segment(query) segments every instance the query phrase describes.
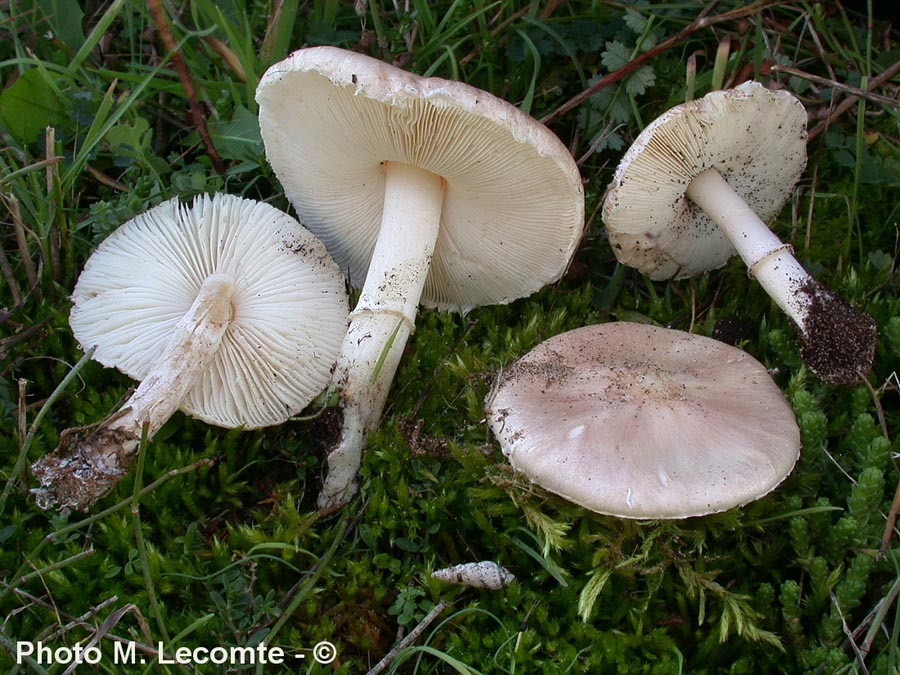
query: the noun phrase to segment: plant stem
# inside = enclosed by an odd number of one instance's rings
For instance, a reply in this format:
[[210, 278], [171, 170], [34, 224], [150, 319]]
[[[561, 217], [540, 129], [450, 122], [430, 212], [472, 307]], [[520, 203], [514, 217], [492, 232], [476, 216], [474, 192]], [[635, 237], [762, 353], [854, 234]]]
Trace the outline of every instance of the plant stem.
[[449, 605], [447, 601], [441, 600], [430, 610], [422, 620], [379, 661], [366, 675], [380, 675], [396, 658], [401, 651], [415, 642], [419, 637], [438, 617]]

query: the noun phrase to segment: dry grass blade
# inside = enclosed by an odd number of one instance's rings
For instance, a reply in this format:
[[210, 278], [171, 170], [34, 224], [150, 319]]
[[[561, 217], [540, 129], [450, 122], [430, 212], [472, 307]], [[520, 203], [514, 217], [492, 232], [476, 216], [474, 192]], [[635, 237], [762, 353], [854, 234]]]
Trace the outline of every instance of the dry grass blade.
[[0, 271], [3, 275], [15, 306], [19, 306], [22, 301], [22, 297], [21, 290], [16, 280], [8, 258], [1, 246], [0, 249]]
[[160, 0], [147, 0], [148, 8], [157, 28], [161, 40], [165, 49], [169, 55], [178, 74], [188, 100], [191, 118], [196, 127], [215, 170], [220, 174], [226, 174], [227, 167], [215, 147], [210, 136], [203, 111], [196, 94], [192, 77], [173, 37], [170, 24]]
[[871, 88], [866, 90], [855, 87], [830, 79], [800, 70], [792, 67], [775, 64], [771, 68], [771, 72], [779, 72], [802, 79], [846, 93], [850, 94], [854, 97], [854, 101], [861, 98], [895, 108], [900, 107], [900, 102], [896, 99], [874, 93]]
[[[826, 119], [818, 123], [808, 134], [808, 140], [811, 141], [827, 129], [829, 125], [855, 105], [860, 100], [858, 96], [853, 95], [848, 97], [839, 103]], [[865, 91], [869, 92], [883, 85], [900, 72], [900, 61], [898, 61], [873, 78], [868, 81], [868, 85]], [[893, 101], [894, 106], [898, 105], [897, 101]]]
[[419, 637], [438, 617], [450, 604], [442, 600], [435, 605], [409, 634], [397, 643], [372, 669], [368, 671], [367, 675], [378, 675], [384, 671], [394, 660], [401, 651], [415, 642]]

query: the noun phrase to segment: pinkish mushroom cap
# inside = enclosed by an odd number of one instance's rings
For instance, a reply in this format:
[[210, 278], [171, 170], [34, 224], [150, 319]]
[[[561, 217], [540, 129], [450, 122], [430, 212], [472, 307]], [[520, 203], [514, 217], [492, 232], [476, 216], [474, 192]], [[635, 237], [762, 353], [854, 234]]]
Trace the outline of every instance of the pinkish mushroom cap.
[[718, 512], [755, 500], [772, 490], [789, 474], [800, 453], [800, 434], [792, 409], [763, 366], [744, 351], [706, 337], [634, 323], [620, 322], [583, 327], [554, 337], [541, 344], [503, 372], [497, 390], [487, 406], [490, 425], [511, 465], [544, 488], [593, 511], [628, 518], [680, 518]]

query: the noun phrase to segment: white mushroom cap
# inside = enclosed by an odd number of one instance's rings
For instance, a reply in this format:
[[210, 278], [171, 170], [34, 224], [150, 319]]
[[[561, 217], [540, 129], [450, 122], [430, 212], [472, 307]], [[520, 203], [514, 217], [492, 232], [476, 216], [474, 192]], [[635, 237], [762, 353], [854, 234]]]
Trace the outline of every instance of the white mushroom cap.
[[222, 194], [197, 198], [190, 208], [171, 199], [125, 223], [102, 242], [87, 263], [75, 287], [70, 321], [75, 337], [84, 348], [96, 345], [95, 359], [141, 381], [158, 363], [174, 327], [191, 307], [204, 280], [215, 274], [231, 276], [235, 283], [232, 317], [215, 357], [180, 406], [183, 411], [206, 422], [222, 426], [255, 428], [279, 423], [303, 409], [327, 385], [347, 327], [347, 300], [341, 273], [320, 242], [290, 216], [264, 203]]
[[702, 98], [672, 108], [646, 127], [621, 160], [604, 202], [602, 214], [609, 240], [618, 259], [657, 280], [691, 277], [722, 266], [736, 252], [722, 230], [684, 193], [695, 177], [709, 169], [715, 169], [763, 222], [769, 222], [783, 207], [806, 165], [806, 110], [790, 92], [770, 90], [751, 80], [731, 90], [715, 91]]
[[789, 474], [800, 453], [800, 434], [792, 409], [763, 366], [745, 352], [707, 337], [634, 323], [619, 322], [580, 328], [546, 340], [503, 373], [494, 398], [488, 401], [489, 423], [511, 465], [543, 487], [595, 512], [631, 518], [678, 518], [719, 512], [767, 494]]
[[463, 83], [417, 76], [372, 58], [332, 47], [315, 47], [298, 51], [269, 69], [259, 83], [260, 124], [268, 159], [305, 225], [318, 235], [357, 288], [364, 283], [381, 222], [385, 188], [383, 161], [410, 164], [444, 178], [445, 184], [439, 234], [421, 300], [424, 305], [444, 309], [465, 309], [486, 304], [505, 303], [534, 292], [562, 276], [583, 232], [583, 189], [578, 169], [566, 148], [552, 132], [511, 104]]

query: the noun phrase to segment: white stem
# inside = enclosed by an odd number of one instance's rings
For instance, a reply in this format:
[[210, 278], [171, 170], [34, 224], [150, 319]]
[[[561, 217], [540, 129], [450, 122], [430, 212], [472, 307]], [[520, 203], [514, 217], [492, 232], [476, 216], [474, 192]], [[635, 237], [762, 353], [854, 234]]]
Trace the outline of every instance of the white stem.
[[138, 435], [144, 423], [148, 423], [148, 437], [152, 437], [180, 406], [182, 402], [216, 354], [233, 315], [232, 298], [236, 288], [232, 277], [225, 274], [213, 274], [205, 279], [192, 305], [176, 325], [156, 368], [147, 375], [123, 407], [124, 413], [108, 424], [110, 429], [138, 430]]
[[118, 413], [91, 430], [72, 429], [62, 432], [58, 449], [34, 464], [33, 469], [42, 487], [33, 490], [41, 508], [59, 507], [64, 510], [85, 510], [111, 490], [127, 473], [138, 451], [144, 423], [148, 424], [148, 438], [153, 436], [175, 411], [216, 354], [233, 314], [232, 299], [235, 289], [234, 280], [228, 275], [214, 274], [204, 281], [191, 307], [176, 325], [155, 369], [150, 372]]
[[342, 389], [344, 420], [339, 444], [329, 452], [328, 471], [318, 502], [321, 508], [334, 508], [343, 504], [353, 495], [366, 437], [378, 422], [392, 381], [408, 338], [414, 328], [416, 313], [437, 239], [443, 202], [444, 181], [440, 176], [406, 164], [390, 162], [386, 164], [385, 196], [381, 227], [360, 299], [351, 316], [351, 323], [339, 357], [334, 380]]
[[763, 287], [776, 303], [802, 330], [805, 325], [809, 306], [806, 294], [797, 292], [810, 281], [810, 276], [794, 257], [789, 246], [782, 243], [777, 237], [715, 169], [708, 169], [694, 178], [687, 190], [687, 196], [696, 204], [720, 227], [746, 264], [750, 273]]

